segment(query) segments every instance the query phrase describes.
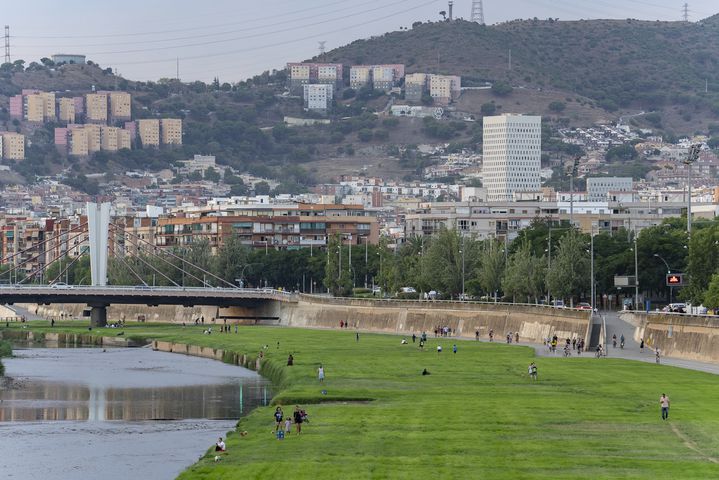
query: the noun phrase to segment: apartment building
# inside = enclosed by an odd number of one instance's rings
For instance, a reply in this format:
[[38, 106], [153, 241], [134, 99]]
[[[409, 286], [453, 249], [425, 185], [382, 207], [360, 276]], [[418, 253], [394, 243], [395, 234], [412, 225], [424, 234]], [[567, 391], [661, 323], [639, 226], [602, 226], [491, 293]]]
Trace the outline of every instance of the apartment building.
[[109, 102], [109, 115], [111, 121], [129, 121], [131, 118], [131, 95], [126, 92], [108, 92]]
[[91, 93], [85, 95], [86, 120], [90, 123], [107, 123], [108, 119], [108, 97], [107, 93]]
[[104, 151], [109, 151], [114, 152], [118, 150], [118, 132], [120, 129], [116, 127], [104, 126], [104, 124], [101, 128], [101, 149]]
[[293, 93], [298, 94], [302, 93], [304, 85], [318, 83], [331, 84], [335, 88], [342, 86], [343, 74], [343, 68], [341, 64], [303, 63], [288, 63], [287, 68], [289, 72], [289, 83], [290, 89]]
[[87, 132], [88, 144], [88, 151], [91, 153], [99, 152], [102, 148], [102, 126], [95, 124], [86, 124], [81, 127]]
[[160, 136], [161, 144], [166, 145], [182, 145], [182, 120], [179, 119], [164, 118], [160, 120]]
[[437, 75], [429, 75], [429, 93], [435, 103], [447, 105], [458, 98], [461, 92], [461, 76]]
[[412, 74], [408, 74], [405, 78], [405, 98], [407, 101], [420, 102], [425, 92], [427, 92], [428, 81], [429, 75], [422, 73], [414, 73]]
[[487, 201], [511, 201], [514, 197], [515, 192], [537, 191], [541, 189], [540, 169], [541, 165], [541, 116], [506, 115], [484, 117], [483, 124], [483, 166], [482, 171], [483, 185], [487, 190]]
[[334, 89], [332, 85], [326, 84], [309, 84], [303, 86], [303, 92], [304, 108], [308, 110], [326, 112], [331, 107], [333, 98]]
[[130, 131], [123, 129], [117, 129], [117, 146], [118, 150], [127, 149], [132, 149], [132, 135]]
[[45, 100], [40, 94], [32, 94], [24, 96], [23, 113], [24, 120], [32, 123], [36, 123], [40, 124], [44, 123], [45, 108], [44, 105]]
[[355, 65], [350, 68], [350, 87], [354, 89], [359, 89], [370, 84], [371, 80], [371, 66], [361, 65]]
[[156, 119], [141, 119], [136, 122], [137, 126], [137, 129], [141, 143], [143, 147], [159, 147], [160, 143], [160, 120]]
[[59, 121], [68, 124], [75, 123], [76, 119], [75, 100], [72, 98], [63, 97], [58, 100], [58, 117]]
[[67, 138], [66, 142], [68, 155], [85, 157], [89, 155], [88, 136], [88, 131], [81, 128], [68, 128], [66, 131]]
[[588, 201], [607, 201], [610, 192], [630, 192], [633, 188], [633, 179], [630, 177], [589, 177], [586, 182], [587, 186]]
[[2, 137], [2, 158], [9, 160], [25, 160], [25, 136], [22, 134], [11, 132], [0, 132], [0, 136]]

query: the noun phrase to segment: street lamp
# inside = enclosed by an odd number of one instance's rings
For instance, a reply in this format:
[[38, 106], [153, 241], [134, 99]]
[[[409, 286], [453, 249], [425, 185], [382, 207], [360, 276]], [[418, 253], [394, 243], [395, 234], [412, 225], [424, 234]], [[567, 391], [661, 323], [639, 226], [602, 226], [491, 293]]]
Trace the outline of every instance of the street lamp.
[[691, 213], [691, 189], [692, 173], [691, 171], [692, 165], [699, 157], [701, 149], [701, 144], [692, 144], [689, 148], [687, 159], [683, 162], [687, 165], [687, 227], [687, 233], [691, 235], [692, 222]]
[[[654, 252], [653, 257], [659, 258], [665, 265], [667, 269], [667, 274], [671, 274], [671, 269], [668, 263], [663, 257], [656, 253], [655, 254]], [[669, 285], [670, 296], [669, 297], [669, 303], [672, 303], [673, 290], [673, 286]]]
[[635, 271], [635, 302], [634, 304], [635, 310], [638, 310], [639, 290], [638, 264], [638, 257], [637, 236], [635, 230], [634, 239], [634, 249]]

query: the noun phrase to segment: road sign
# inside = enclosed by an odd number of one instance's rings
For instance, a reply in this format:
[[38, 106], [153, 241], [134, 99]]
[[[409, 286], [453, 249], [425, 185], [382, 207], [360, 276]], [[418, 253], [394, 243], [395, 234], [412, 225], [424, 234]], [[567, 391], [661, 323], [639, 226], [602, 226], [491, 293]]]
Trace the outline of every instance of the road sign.
[[669, 286], [678, 286], [676, 287], [684, 286], [684, 273], [671, 273], [666, 275], [666, 285]]
[[614, 278], [614, 286], [617, 287], [626, 287], [633, 286], [636, 284], [634, 276], [619, 276], [615, 275]]

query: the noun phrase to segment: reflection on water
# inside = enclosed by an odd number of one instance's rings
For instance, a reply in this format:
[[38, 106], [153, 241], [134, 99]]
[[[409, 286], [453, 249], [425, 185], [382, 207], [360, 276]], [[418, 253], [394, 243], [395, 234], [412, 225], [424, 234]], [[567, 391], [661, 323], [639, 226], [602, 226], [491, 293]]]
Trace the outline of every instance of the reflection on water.
[[267, 385], [265, 381], [245, 379], [243, 383], [152, 388], [115, 388], [91, 387], [83, 385], [46, 382], [25, 382], [19, 388], [0, 391], [0, 421], [77, 420], [104, 421], [109, 420], [123, 420], [128, 421], [182, 419], [221, 419], [238, 418], [243, 412], [265, 402]]
[[208, 360], [152, 351], [147, 349], [71, 349], [30, 349], [14, 351], [18, 358], [7, 359], [7, 374], [15, 379], [0, 390], [0, 422], [56, 420], [93, 421], [123, 420], [128, 421], [196, 419], [236, 419], [256, 406], [267, 403], [269, 395], [267, 381], [254, 372]]

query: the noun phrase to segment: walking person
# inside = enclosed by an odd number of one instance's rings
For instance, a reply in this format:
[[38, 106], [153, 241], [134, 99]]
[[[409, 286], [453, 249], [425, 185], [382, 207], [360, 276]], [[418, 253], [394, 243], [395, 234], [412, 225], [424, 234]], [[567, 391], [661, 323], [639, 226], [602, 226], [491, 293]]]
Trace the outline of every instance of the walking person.
[[275, 431], [276, 432], [282, 428], [282, 424], [284, 416], [283, 412], [280, 406], [277, 406], [275, 411], [274, 414], [274, 419], [276, 424]]
[[304, 416], [302, 411], [299, 406], [300, 405], [297, 405], [294, 411], [293, 417], [297, 432], [298, 435], [301, 434], [301, 426], [304, 420]]
[[519, 343], [519, 333], [517, 332], [515, 332], [515, 343]]
[[578, 339], [574, 338], [572, 340], [572, 350], [575, 351], [576, 351], [576, 348], [577, 340]]
[[623, 349], [625, 344], [625, 338], [623, 334], [621, 334], [620, 339], [620, 348]]
[[645, 343], [643, 337], [640, 342], [640, 353], [643, 353]]
[[655, 360], [656, 364], [660, 364], [660, 350], [657, 348], [655, 351]]
[[325, 375], [324, 368], [322, 364], [321, 363], [318, 369], [318, 378], [320, 383], [323, 383], [324, 381]]
[[475, 336], [475, 340], [478, 341], [479, 341], [480, 334], [479, 329], [476, 329]]
[[359, 333], [360, 332], [356, 332], [356, 342], [359, 342], [359, 337], [360, 339]]
[[493, 329], [490, 329], [489, 332], [489, 341], [492, 342], [493, 342], [494, 333]]
[[669, 414], [670, 401], [669, 398], [665, 395], [667, 394], [663, 393], [659, 400], [659, 402], [661, 406], [661, 411], [662, 419], [667, 421]]

